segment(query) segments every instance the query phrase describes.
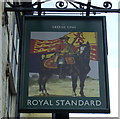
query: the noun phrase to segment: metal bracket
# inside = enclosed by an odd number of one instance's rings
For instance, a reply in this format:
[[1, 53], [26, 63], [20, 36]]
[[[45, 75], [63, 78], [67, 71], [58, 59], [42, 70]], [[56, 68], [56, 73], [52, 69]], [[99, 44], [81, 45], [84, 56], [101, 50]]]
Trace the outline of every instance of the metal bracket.
[[86, 12], [87, 10], [86, 15], [87, 16], [89, 16], [90, 12], [91, 2], [91, 0], [88, 0], [87, 8]]
[[[108, 1], [103, 3], [103, 7], [99, 7], [97, 6], [91, 5], [91, 0], [88, 0], [88, 3], [87, 4], [73, 0], [65, 0], [57, 1], [55, 4], [56, 8], [41, 8], [41, 5], [44, 3], [51, 1], [52, 0], [46, 0], [43, 2], [38, 2], [38, 1], [32, 4], [27, 4], [27, 3], [23, 5], [16, 5], [9, 3], [11, 2], [5, 2], [11, 7], [5, 7], [5, 11], [8, 12], [8, 11], [13, 12], [13, 11], [18, 12], [33, 11], [37, 11], [39, 16], [42, 12], [53, 12], [54, 15], [56, 11], [57, 12], [62, 12], [63, 15], [65, 11], [66, 12], [70, 12], [74, 13], [75, 12], [80, 12], [78, 13], [82, 12], [86, 13], [86, 16], [89, 16], [91, 13], [95, 15], [95, 14], [100, 13], [120, 13], [120, 9], [111, 9], [112, 7], [112, 3]], [[73, 9], [69, 9], [68, 7], [70, 3], [74, 8]], [[39, 6], [37, 8], [33, 8], [34, 5], [35, 7], [35, 5]]]

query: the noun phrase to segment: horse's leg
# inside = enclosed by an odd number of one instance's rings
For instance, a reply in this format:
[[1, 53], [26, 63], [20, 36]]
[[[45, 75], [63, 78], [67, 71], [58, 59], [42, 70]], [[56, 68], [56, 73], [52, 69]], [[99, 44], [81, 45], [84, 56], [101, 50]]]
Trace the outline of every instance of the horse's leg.
[[39, 85], [39, 91], [42, 91], [42, 78], [40, 74], [39, 75], [38, 83]]
[[72, 82], [73, 94], [74, 98], [76, 96], [76, 92], [77, 84], [77, 75], [72, 75]]
[[45, 95], [49, 95], [46, 88], [46, 84], [48, 80], [49, 77], [47, 75], [45, 78], [44, 76], [43, 85], [43, 92]]
[[82, 75], [78, 77], [80, 77], [80, 95], [83, 97], [85, 97], [84, 93], [83, 89], [84, 91], [84, 84], [86, 77], [86, 75]]
[[39, 78], [38, 81], [40, 94], [43, 94], [43, 80], [44, 76], [40, 75], [39, 74]]

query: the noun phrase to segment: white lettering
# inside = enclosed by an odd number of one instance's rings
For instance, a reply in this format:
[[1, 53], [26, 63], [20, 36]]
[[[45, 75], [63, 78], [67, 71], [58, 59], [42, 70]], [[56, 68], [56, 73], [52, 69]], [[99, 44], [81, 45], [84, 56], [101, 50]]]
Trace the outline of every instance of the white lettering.
[[60, 105], [59, 100], [56, 100], [56, 106], [59, 106]]
[[73, 101], [72, 99], [71, 104], [73, 107], [74, 105], [77, 106], [77, 102], [79, 102], [77, 100]]
[[84, 104], [84, 106], [89, 106], [90, 104], [87, 99]]
[[65, 104], [65, 106], [68, 105], [70, 106], [71, 104], [69, 100], [67, 100]]
[[60, 100], [61, 102], [62, 107], [63, 106], [65, 101], [66, 100]]
[[43, 101], [44, 100], [37, 100], [39, 101], [39, 105], [42, 105]]
[[89, 101], [91, 102], [91, 106], [95, 106], [94, 100]]
[[52, 28], [55, 29], [76, 29], [76, 26], [67, 26], [63, 25], [65, 26], [61, 25], [53, 25]]
[[43, 104], [44, 105], [49, 105], [48, 101], [46, 99]]
[[31, 100], [27, 100], [27, 105], [31, 105]]
[[52, 100], [29, 100], [31, 99], [27, 100], [27, 105], [30, 106], [38, 106], [36, 105], [45, 106], [82, 106], [87, 107], [89, 106], [94, 107], [92, 106], [96, 107], [94, 106], [98, 107], [102, 105], [102, 102], [99, 100], [56, 100], [54, 105], [54, 100], [52, 103]]
[[100, 106], [101, 105], [101, 101], [100, 100], [96, 100], [96, 106]]
[[83, 100], [79, 100], [79, 106], [83, 106], [84, 105], [84, 101]]
[[37, 100], [33, 100], [32, 102], [32, 106], [33, 104], [34, 106], [38, 105], [38, 101]]

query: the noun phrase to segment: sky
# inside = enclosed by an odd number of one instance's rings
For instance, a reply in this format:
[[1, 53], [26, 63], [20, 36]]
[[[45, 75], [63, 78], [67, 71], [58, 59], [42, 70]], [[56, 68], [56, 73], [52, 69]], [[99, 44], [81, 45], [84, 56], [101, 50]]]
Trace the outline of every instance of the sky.
[[[96, 15], [99, 16], [106, 16], [107, 22], [107, 33], [108, 49], [108, 62], [109, 78], [110, 95], [110, 99], [111, 113], [109, 114], [70, 114], [70, 117], [118, 117], [118, 14], [116, 13], [104, 13]], [[93, 5], [97, 6], [102, 7], [104, 2], [106, 1], [104, 0], [91, 0], [92, 5]], [[112, 4], [112, 9], [118, 9], [118, 4], [119, 0], [109, 0]], [[52, 1], [52, 2], [48, 2], [48, 4], [44, 4], [44, 6], [49, 8], [51, 7], [55, 7], [55, 5], [53, 3], [53, 0]], [[89, 1], [87, 0], [75, 0], [78, 1], [86, 3]], [[56, 0], [54, 0], [54, 3], [55, 3]]]

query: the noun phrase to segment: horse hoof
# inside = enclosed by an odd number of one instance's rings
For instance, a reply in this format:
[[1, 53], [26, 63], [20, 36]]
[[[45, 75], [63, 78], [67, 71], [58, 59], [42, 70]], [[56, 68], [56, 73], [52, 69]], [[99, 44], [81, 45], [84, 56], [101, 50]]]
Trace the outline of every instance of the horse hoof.
[[42, 96], [43, 92], [41, 91], [39, 91], [39, 95]]
[[47, 93], [43, 93], [43, 96], [49, 96], [49, 94]]
[[81, 97], [87, 97], [83, 94], [85, 93], [80, 93]]
[[51, 94], [47, 93], [46, 92], [46, 96], [49, 96]]
[[85, 95], [81, 95], [81, 97], [87, 97]]
[[44, 93], [40, 93], [39, 96], [45, 96], [45, 94]]
[[76, 95], [71, 96], [74, 97], [76, 97]]
[[73, 97], [76, 97], [77, 95], [74, 91], [72, 94]]

